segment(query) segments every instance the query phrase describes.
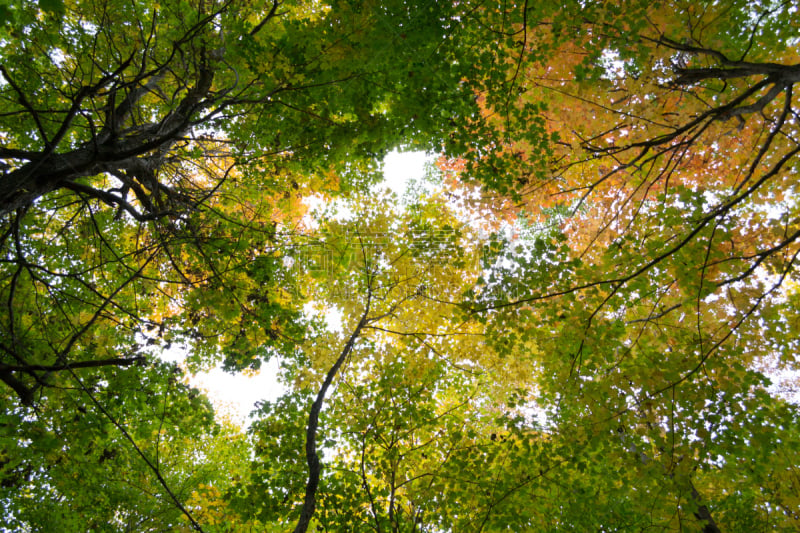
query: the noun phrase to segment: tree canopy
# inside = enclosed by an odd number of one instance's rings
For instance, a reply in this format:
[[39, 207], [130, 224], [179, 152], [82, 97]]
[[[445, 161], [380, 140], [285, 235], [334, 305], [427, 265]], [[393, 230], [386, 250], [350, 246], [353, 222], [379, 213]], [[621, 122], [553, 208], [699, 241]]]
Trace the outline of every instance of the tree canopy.
[[[800, 525], [798, 370], [800, 208], [796, 198], [799, 148], [796, 84], [800, 81], [800, 16], [792, 1], [483, 2], [190, 0], [158, 3], [110, 0], [6, 1], [0, 3], [0, 501], [7, 531], [392, 531], [796, 531]], [[245, 429], [216, 413], [211, 399], [191, 384], [190, 373], [219, 366], [231, 372], [250, 374], [276, 358], [285, 394], [257, 404]], [[381, 189], [381, 159], [396, 147], [429, 151], [438, 159], [402, 198]], [[310, 309], [339, 313], [342, 328], [333, 328]], [[176, 347], [188, 354], [179, 366], [161, 358]], [[309, 213], [312, 196], [329, 206]]]

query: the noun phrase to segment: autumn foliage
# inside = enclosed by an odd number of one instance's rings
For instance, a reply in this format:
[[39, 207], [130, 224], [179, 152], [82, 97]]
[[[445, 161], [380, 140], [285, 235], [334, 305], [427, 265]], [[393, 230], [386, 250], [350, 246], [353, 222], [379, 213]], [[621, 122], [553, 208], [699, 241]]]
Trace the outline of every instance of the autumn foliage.
[[[0, 4], [0, 399], [0, 509], [8, 531], [645, 531], [796, 531], [799, 524], [797, 366], [800, 298], [795, 260], [800, 252], [798, 219], [798, 13], [792, 2], [524, 2], [198, 1], [150, 3], [109, 0], [51, 0]], [[226, 418], [193, 382], [190, 374], [217, 366], [245, 376], [257, 373], [277, 360], [281, 396], [259, 402], [244, 427]], [[435, 164], [400, 197], [380, 186], [382, 156], [397, 146], [435, 153]]]

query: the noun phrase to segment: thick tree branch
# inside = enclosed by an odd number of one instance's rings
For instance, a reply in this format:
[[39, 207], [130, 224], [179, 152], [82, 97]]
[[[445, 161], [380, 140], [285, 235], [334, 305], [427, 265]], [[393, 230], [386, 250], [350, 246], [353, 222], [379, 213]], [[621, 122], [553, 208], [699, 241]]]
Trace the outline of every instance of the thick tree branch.
[[33, 404], [34, 396], [33, 398], [34, 391], [19, 380], [9, 371], [4, 370], [0, 366], [0, 379], [15, 392], [21, 403], [28, 406]]
[[278, 0], [273, 0], [273, 3], [271, 9], [265, 17], [251, 30], [250, 35], [253, 36], [257, 34], [265, 25], [268, 22], [275, 16], [280, 3]]
[[146, 358], [141, 356], [126, 358], [113, 358], [94, 360], [63, 363], [52, 365], [40, 365], [36, 364], [24, 365], [9, 365], [0, 363], [0, 373], [5, 372], [22, 372], [45, 371], [51, 372], [65, 370], [69, 368], [75, 369], [82, 368], [92, 368], [108, 366], [128, 366], [139, 363], [145, 362]]
[[338, 371], [352, 351], [355, 342], [360, 335], [362, 330], [368, 323], [372, 294], [370, 289], [368, 293], [364, 312], [339, 356], [334, 364], [329, 370], [310, 410], [306, 434], [306, 456], [309, 472], [304, 501], [294, 533], [306, 533], [316, 506], [316, 492], [318, 487], [321, 470], [321, 466], [316, 448], [316, 438], [319, 419], [326, 393]]

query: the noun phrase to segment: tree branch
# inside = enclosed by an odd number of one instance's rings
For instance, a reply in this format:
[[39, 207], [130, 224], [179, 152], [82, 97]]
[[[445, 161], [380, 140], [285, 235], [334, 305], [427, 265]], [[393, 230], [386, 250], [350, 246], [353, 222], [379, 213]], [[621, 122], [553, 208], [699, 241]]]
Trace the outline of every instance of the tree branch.
[[17, 93], [19, 102], [28, 112], [32, 116], [45, 148], [47, 149], [51, 146], [51, 142], [47, 136], [38, 114], [28, 100], [24, 92], [16, 83], [3, 65], [0, 65], [0, 72], [3, 76]]
[[0, 363], [0, 373], [5, 372], [17, 372], [48, 371], [48, 372], [65, 370], [69, 368], [75, 369], [80, 368], [91, 368], [107, 366], [128, 366], [146, 361], [145, 356], [138, 356], [127, 358], [113, 358], [65, 363], [50, 365], [9, 365]]
[[253, 36], [257, 34], [264, 26], [265, 24], [275, 16], [276, 16], [276, 12], [280, 4], [279, 0], [273, 0], [273, 4], [271, 9], [267, 15], [251, 30], [250, 35]]
[[319, 419], [326, 393], [338, 371], [351, 352], [355, 342], [364, 327], [368, 322], [368, 315], [371, 303], [372, 293], [370, 288], [368, 292], [365, 309], [358, 323], [335, 363], [328, 372], [324, 381], [310, 410], [306, 435], [306, 456], [309, 472], [304, 501], [294, 533], [306, 533], [315, 509], [316, 503], [316, 492], [318, 487], [321, 470], [321, 466], [316, 449], [316, 437]]

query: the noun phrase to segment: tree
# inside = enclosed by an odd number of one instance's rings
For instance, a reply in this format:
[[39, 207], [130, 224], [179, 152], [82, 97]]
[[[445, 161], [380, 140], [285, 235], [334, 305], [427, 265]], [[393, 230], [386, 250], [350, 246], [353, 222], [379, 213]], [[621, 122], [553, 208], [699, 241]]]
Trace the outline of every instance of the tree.
[[[346, 152], [352, 164], [361, 156], [381, 153], [414, 119], [432, 125], [425, 117], [414, 117], [417, 97], [409, 91], [389, 92], [400, 80], [412, 90], [416, 84], [406, 70], [411, 60], [439, 61], [437, 46], [451, 8], [428, 6], [424, 17], [401, 2], [363, 10], [346, 2], [327, 7], [312, 3], [281, 6], [279, 2], [258, 2], [239, 7], [230, 2], [175, 3], [161, 6], [88, 1], [43, 14], [35, 5], [22, 6], [4, 44], [2, 100], [6, 102], [3, 189], [0, 201], [2, 215], [27, 207], [50, 192], [66, 189], [114, 207], [139, 221], [178, 215], [202, 202], [222, 176], [204, 177], [193, 175], [203, 153], [219, 162], [220, 150], [244, 161], [285, 154], [307, 171]], [[445, 91], [458, 74], [429, 78], [425, 91]], [[403, 27], [406, 33], [385, 38], [388, 19]], [[114, 180], [83, 179], [110, 174]]]
[[[446, 123], [442, 113], [426, 114], [432, 101], [454, 110], [471, 104], [456, 68], [421, 81], [409, 69], [431, 68], [451, 52], [442, 42], [453, 7], [426, 5], [424, 13], [403, 2], [371, 10], [341, 2], [332, 9], [312, 3], [280, 6], [278, 2], [237, 6], [229, 2], [151, 6], [103, 1], [77, 3], [13, 4], [4, 28], [1, 98], [7, 103], [4, 116], [0, 210], [3, 214], [4, 292], [8, 309], [1, 379], [27, 404], [45, 383], [39, 374], [61, 372], [67, 360], [78, 368], [99, 365], [99, 359], [80, 361], [73, 358], [82, 336], [100, 324], [126, 328], [133, 337], [156, 331], [146, 342], [186, 339], [198, 345], [198, 359], [214, 357], [224, 346], [229, 367], [257, 366], [267, 347], [296, 334], [296, 314], [281, 293], [276, 224], [290, 229], [302, 213], [300, 195], [349, 189], [374, 171], [374, 158], [395, 143], [406, 128], [413, 128], [422, 144]], [[239, 313], [258, 317], [255, 333], [247, 320], [234, 327], [229, 320]], [[106, 364], [127, 365], [136, 357], [105, 357]], [[394, 23], [405, 32], [383, 38]], [[34, 355], [36, 343], [47, 346], [48, 355]], [[62, 315], [62, 327], [54, 328], [52, 315]], [[142, 338], [121, 342], [134, 347]]]
[[[770, 380], [758, 370], [765, 360], [778, 359], [785, 368], [794, 368], [791, 328], [797, 246], [795, 201], [786, 199], [795, 187], [796, 148], [794, 98], [796, 43], [779, 38], [783, 27], [796, 24], [796, 14], [790, 4], [655, 4], [628, 2], [618, 10], [590, 3], [578, 13], [568, 8], [536, 22], [521, 10], [506, 24], [510, 61], [497, 66], [506, 70], [505, 84], [480, 95], [485, 114], [496, 140], [446, 168], [462, 168], [461, 179], [482, 180], [502, 196], [487, 194], [484, 203], [517, 214], [525, 253], [500, 252], [497, 264], [515, 262], [514, 269], [496, 268], [473, 299], [473, 312], [487, 314], [494, 330], [535, 343], [540, 351], [539, 404], [550, 411], [559, 434], [576, 436], [572, 449], [607, 449], [611, 441], [619, 453], [628, 454], [627, 468], [657, 483], [669, 483], [678, 504], [645, 517], [647, 524], [671, 528], [669, 515], [683, 521], [693, 515], [705, 531], [758, 527], [793, 529], [798, 515], [790, 495], [767, 487], [761, 472], [780, 477], [790, 475], [783, 457], [765, 457], [760, 452], [797, 437], [782, 430], [790, 423], [792, 407], [765, 392]], [[751, 464], [752, 492], [729, 488], [743, 464]], [[762, 442], [757, 451], [738, 431], [744, 428]], [[652, 510], [659, 507], [655, 494], [644, 490]], [[498, 341], [498, 346], [515, 354], [514, 346]], [[780, 330], [783, 339], [764, 343]]]
[[[5, 397], [15, 417], [38, 417], [42, 411], [62, 413], [63, 389], [95, 394], [114, 386], [105, 374], [126, 370], [133, 381], [151, 371], [154, 350], [181, 343], [191, 345], [193, 370], [222, 360], [229, 369], [258, 368], [261, 361], [281, 351], [292, 352], [306, 327], [298, 311], [305, 300], [292, 300], [294, 280], [282, 261], [282, 234], [289, 233], [303, 214], [301, 196], [313, 193], [330, 194], [363, 186], [375, 179], [376, 158], [400, 140], [405, 130], [423, 145], [450, 128], [446, 112], [427, 113], [439, 106], [454, 111], [474, 106], [470, 94], [457, 82], [463, 77], [457, 67], [426, 76], [453, 51], [447, 41], [453, 7], [445, 4], [417, 6], [400, 2], [362, 9], [361, 3], [286, 3], [185, 2], [156, 5], [108, 1], [11, 3], [3, 10], [0, 98], [3, 102], [0, 193], [3, 313], [0, 328], [0, 378], [22, 406], [15, 412], [13, 396]], [[171, 503], [191, 521], [184, 497], [174, 497]], [[41, 435], [32, 429], [13, 438], [35, 442]], [[101, 416], [114, 416], [100, 400], [92, 403]], [[139, 466], [157, 474], [146, 452]]]
[[[418, 205], [408, 217], [397, 212], [388, 198], [364, 198], [355, 202], [360, 208], [354, 221], [323, 221], [317, 253], [307, 255], [319, 286], [316, 295], [341, 308], [345, 327], [342, 334], [322, 331], [300, 346], [292, 359], [284, 361], [294, 379], [293, 390], [275, 404], [263, 403], [258, 421], [252, 426], [257, 453], [252, 484], [239, 499], [251, 509], [262, 508], [256, 516], [266, 522], [287, 522], [298, 514], [295, 531], [304, 531], [313, 523], [325, 528], [354, 527], [355, 521], [376, 522], [379, 527], [395, 527], [409, 520], [408, 501], [400, 478], [393, 482], [390, 496], [370, 492], [373, 464], [384, 464], [379, 455], [372, 452], [366, 466], [362, 448], [361, 474], [349, 465], [321, 464], [321, 456], [351, 457], [353, 446], [371, 447], [385, 429], [377, 420], [393, 410], [380, 408], [370, 423], [379, 425], [362, 431], [357, 428], [379, 403], [398, 401], [381, 395], [394, 387], [405, 387], [409, 394], [402, 418], [412, 425], [427, 426], [418, 417], [425, 413], [430, 417], [446, 398], [431, 394], [435, 386], [427, 381], [442, 376], [442, 367], [455, 356], [448, 345], [458, 336], [481, 337], [469, 325], [445, 322], [455, 305], [443, 300], [458, 295], [468, 281], [458, 276], [470, 271], [444, 260], [458, 257], [468, 265], [458, 243], [458, 231], [442, 231], [442, 200]], [[430, 387], [424, 395], [432, 405], [421, 409], [418, 394]], [[335, 394], [326, 402], [326, 394], [335, 382]], [[398, 476], [409, 476], [405, 471], [395, 464]], [[394, 431], [400, 431], [400, 419], [394, 419]], [[366, 516], [360, 507], [370, 502]], [[332, 403], [325, 411], [323, 402]], [[338, 502], [334, 509], [327, 502]]]
[[[58, 530], [382, 531], [796, 530], [800, 514], [795, 467], [800, 437], [795, 404], [771, 389], [765, 365], [795, 370], [797, 216], [795, 199], [797, 42], [782, 37], [799, 16], [789, 3], [580, 2], [486, 3], [339, 2], [128, 4], [109, 2], [11, 2], [3, 9], [2, 138], [0, 305], [0, 375], [5, 408], [0, 429], [0, 474], [4, 519], [18, 530]], [[209, 402], [155, 355], [173, 344], [187, 346], [189, 370], [220, 363], [232, 371], [254, 371], [269, 357], [279, 357], [285, 396], [259, 405], [247, 434], [213, 419]], [[400, 141], [443, 151], [439, 173], [401, 200], [365, 188], [377, 178], [377, 157]], [[301, 198], [315, 194], [349, 200], [350, 218], [328, 210], [311, 223]], [[343, 319], [338, 332], [301, 309], [335, 309]]]
[[[46, 531], [76, 531], [87, 528], [103, 531], [127, 530], [160, 531], [178, 526], [190, 513], [185, 504], [190, 493], [202, 483], [219, 483], [232, 463], [230, 457], [223, 462], [216, 450], [233, 432], [215, 421], [210, 402], [197, 390], [186, 385], [182, 371], [174, 365], [152, 364], [136, 373], [112, 365], [104, 366], [88, 380], [75, 379], [75, 388], [50, 392], [47, 400], [34, 406], [6, 410], [3, 415], [2, 464], [2, 499], [5, 525], [13, 530], [24, 530], [27, 526]], [[207, 464], [196, 464], [197, 456], [203, 454], [216, 460]], [[4, 405], [12, 405], [6, 394]]]

